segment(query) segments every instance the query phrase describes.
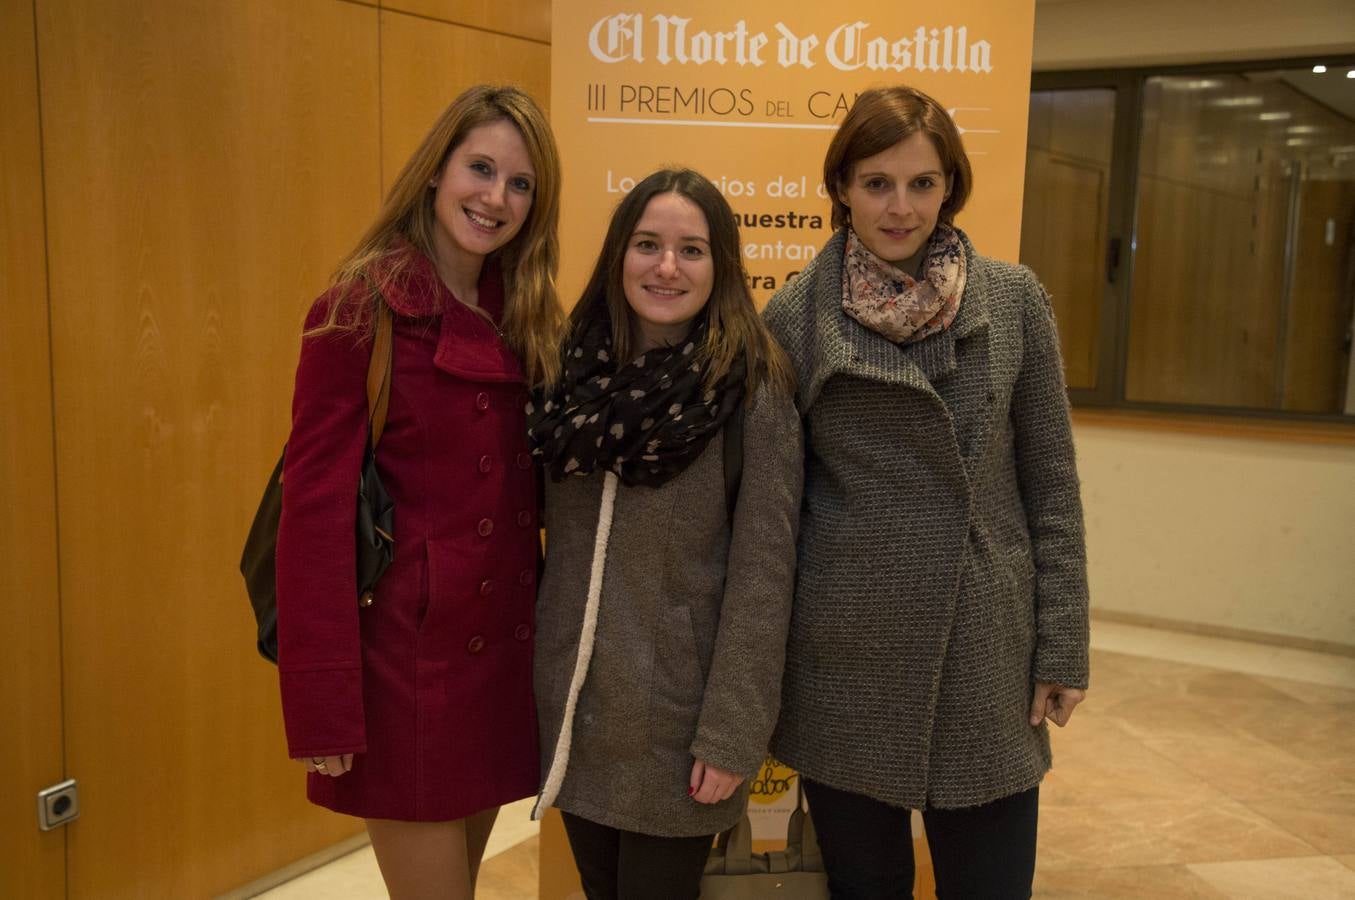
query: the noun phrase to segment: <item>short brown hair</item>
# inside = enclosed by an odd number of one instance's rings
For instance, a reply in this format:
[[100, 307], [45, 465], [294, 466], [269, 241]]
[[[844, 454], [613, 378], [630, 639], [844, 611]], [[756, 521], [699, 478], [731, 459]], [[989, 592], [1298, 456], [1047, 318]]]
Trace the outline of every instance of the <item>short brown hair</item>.
[[859, 94], [830, 143], [824, 161], [824, 185], [832, 203], [831, 225], [836, 230], [849, 223], [850, 211], [840, 198], [840, 192], [850, 179], [856, 163], [886, 150], [916, 133], [922, 132], [930, 138], [940, 158], [947, 182], [948, 193], [940, 209], [939, 221], [950, 224], [963, 207], [972, 188], [972, 171], [957, 127], [947, 110], [927, 94], [906, 85], [869, 89]]

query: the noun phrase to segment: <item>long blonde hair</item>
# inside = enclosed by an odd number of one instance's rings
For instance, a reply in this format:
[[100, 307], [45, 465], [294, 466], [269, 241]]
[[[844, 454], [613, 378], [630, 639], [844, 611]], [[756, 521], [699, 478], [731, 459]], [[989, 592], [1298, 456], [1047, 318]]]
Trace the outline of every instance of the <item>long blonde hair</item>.
[[560, 368], [558, 349], [564, 321], [557, 297], [555, 280], [559, 261], [558, 228], [560, 181], [560, 160], [554, 138], [543, 112], [530, 96], [516, 87], [477, 85], [458, 96], [439, 117], [397, 177], [374, 222], [332, 276], [339, 298], [330, 308], [326, 320], [313, 331], [347, 328], [372, 329], [381, 289], [397, 280], [409, 263], [408, 255], [395, 252], [401, 236], [432, 261], [435, 257], [434, 236], [437, 227], [430, 181], [439, 175], [448, 158], [474, 128], [498, 121], [512, 122], [524, 140], [535, 175], [532, 205], [522, 228], [510, 243], [495, 252], [504, 278], [505, 305], [501, 331], [508, 345], [523, 361], [529, 384], [556, 381]]
[[759, 317], [744, 273], [737, 219], [721, 192], [704, 175], [687, 168], [660, 169], [639, 182], [619, 203], [612, 217], [590, 280], [570, 316], [570, 328], [578, 328], [603, 305], [610, 316], [614, 354], [619, 364], [631, 358], [631, 310], [622, 286], [624, 258], [633, 233], [651, 199], [672, 192], [694, 203], [707, 221], [714, 274], [712, 293], [702, 314], [708, 316], [709, 330], [700, 354], [709, 362], [705, 382], [709, 388], [722, 379], [739, 356], [745, 356], [747, 396], [749, 401], [764, 383], [788, 396], [794, 390], [794, 375], [787, 358]]

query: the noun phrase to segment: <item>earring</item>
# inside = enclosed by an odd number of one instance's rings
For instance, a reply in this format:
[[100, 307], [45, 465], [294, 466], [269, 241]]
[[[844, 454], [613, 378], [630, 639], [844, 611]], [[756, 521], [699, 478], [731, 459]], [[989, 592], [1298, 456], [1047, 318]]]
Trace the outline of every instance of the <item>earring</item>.
[[427, 186], [431, 189], [436, 188], [437, 184], [437, 178], [430, 178]]

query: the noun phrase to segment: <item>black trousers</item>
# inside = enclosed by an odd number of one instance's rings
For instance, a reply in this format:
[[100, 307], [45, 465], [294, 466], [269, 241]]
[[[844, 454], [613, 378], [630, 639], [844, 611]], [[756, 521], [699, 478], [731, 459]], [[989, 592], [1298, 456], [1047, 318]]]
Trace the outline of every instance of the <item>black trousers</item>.
[[[1039, 787], [977, 807], [922, 812], [940, 900], [1025, 900], [1031, 896], [1035, 860]], [[909, 811], [864, 796], [836, 789], [804, 779], [804, 787], [823, 854], [833, 900], [896, 900], [911, 897], [915, 872]]]
[[714, 835], [691, 837], [659, 837], [616, 829], [564, 812], [562, 817], [587, 900], [696, 900], [700, 890], [700, 882]]

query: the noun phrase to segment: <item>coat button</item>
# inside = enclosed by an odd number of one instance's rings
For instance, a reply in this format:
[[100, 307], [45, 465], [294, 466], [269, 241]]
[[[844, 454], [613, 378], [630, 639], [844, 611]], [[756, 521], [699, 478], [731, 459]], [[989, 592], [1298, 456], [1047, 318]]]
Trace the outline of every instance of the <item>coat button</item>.
[[986, 396], [986, 400], [988, 404], [993, 404], [996, 399], [996, 395], [994, 391], [989, 391]]
[[519, 469], [525, 470], [531, 468], [531, 458], [529, 454], [525, 452], [519, 452], [516, 457], [516, 464]]
[[485, 392], [479, 392], [476, 397], [475, 402], [476, 408], [481, 412], [488, 410], [489, 406], [489, 395]]
[[532, 516], [529, 511], [523, 510], [518, 513], [517, 518], [517, 522], [520, 526], [525, 527], [530, 526], [532, 521]]
[[527, 586], [532, 583], [534, 574], [532, 570], [528, 569], [525, 569], [520, 572], [518, 580], [521, 586]]
[[528, 625], [524, 624], [518, 625], [514, 631], [514, 637], [519, 641], [526, 641], [530, 636], [530, 629]]
[[493, 592], [494, 586], [493, 581], [489, 579], [484, 579], [479, 586], [479, 593], [481, 597], [488, 597]]
[[482, 455], [478, 461], [478, 469], [482, 474], [486, 474], [490, 472], [492, 468], [492, 460], [490, 456], [486, 455]]
[[476, 654], [480, 653], [484, 646], [485, 641], [482, 636], [476, 635], [469, 640], [467, 646], [467, 651], [471, 654]]
[[491, 519], [487, 518], [482, 518], [477, 525], [477, 532], [482, 537], [489, 537], [493, 530], [493, 523]]

